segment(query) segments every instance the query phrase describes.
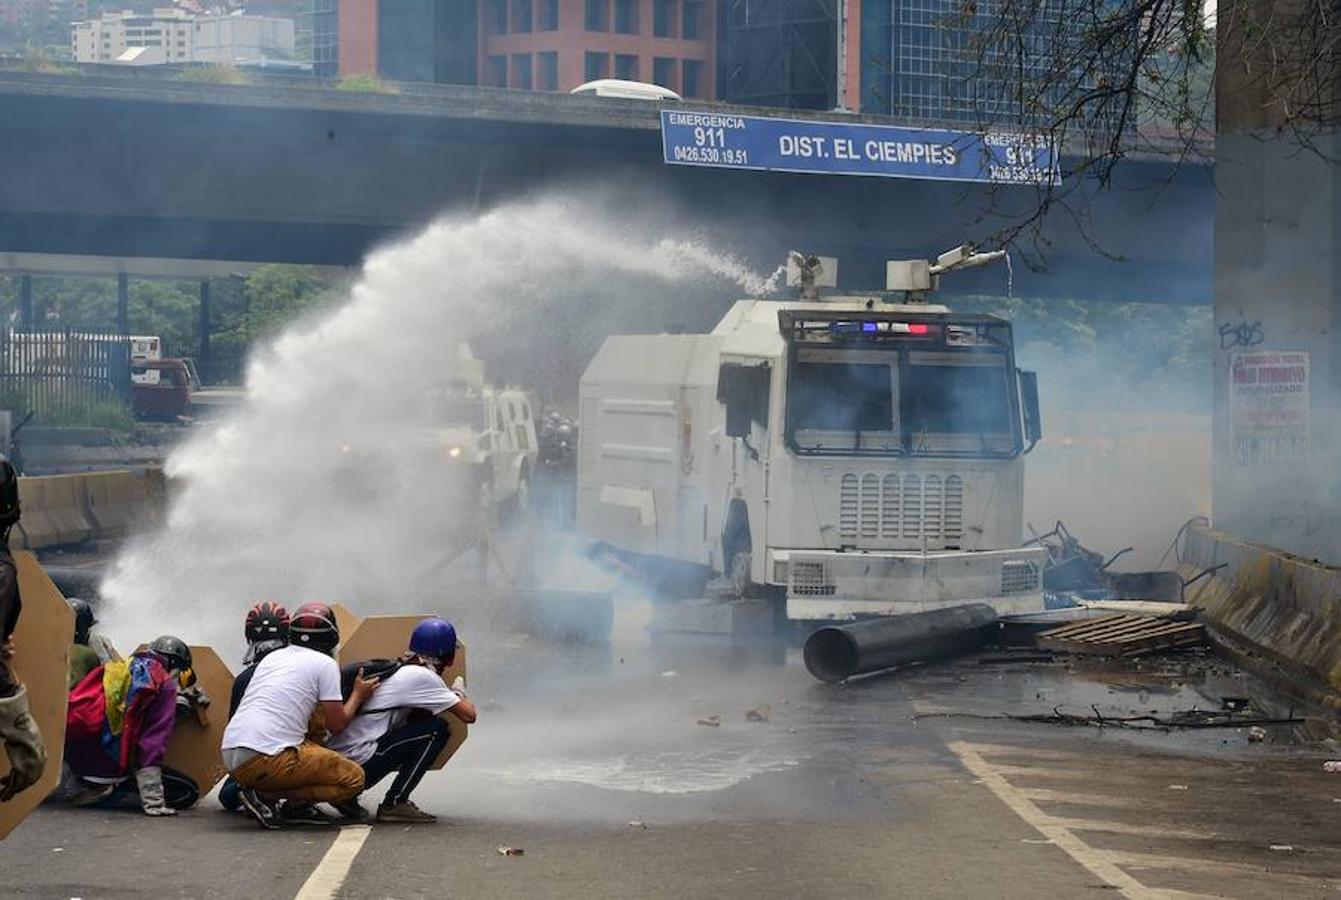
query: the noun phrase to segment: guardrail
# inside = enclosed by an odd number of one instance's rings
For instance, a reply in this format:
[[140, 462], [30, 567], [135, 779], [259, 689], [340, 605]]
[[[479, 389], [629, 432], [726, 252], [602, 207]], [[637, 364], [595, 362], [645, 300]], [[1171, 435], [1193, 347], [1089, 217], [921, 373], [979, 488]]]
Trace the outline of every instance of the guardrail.
[[19, 478], [19, 487], [22, 512], [21, 520], [11, 532], [9, 546], [13, 549], [35, 550], [59, 546], [80, 544], [90, 540], [120, 539], [135, 531], [151, 527], [161, 520], [165, 493], [161, 470], [149, 469], [143, 472], [113, 471]]
[[1187, 530], [1179, 570], [1185, 579], [1193, 579], [1185, 590], [1185, 602], [1201, 608], [1213, 639], [1259, 675], [1285, 683], [1311, 700], [1341, 711], [1341, 569], [1301, 558], [1272, 547], [1253, 544], [1204, 527], [1194, 527]]

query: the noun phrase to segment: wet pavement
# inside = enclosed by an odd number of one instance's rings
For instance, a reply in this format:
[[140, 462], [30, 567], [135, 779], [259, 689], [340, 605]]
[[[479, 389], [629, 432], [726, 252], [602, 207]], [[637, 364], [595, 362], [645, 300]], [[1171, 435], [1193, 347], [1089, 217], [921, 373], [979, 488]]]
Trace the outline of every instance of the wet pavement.
[[[1295, 726], [1271, 726], [1263, 743], [1249, 742], [1246, 728], [1151, 731], [1020, 722], [995, 716], [1060, 711], [1108, 716], [1220, 708], [1222, 697], [1250, 697], [1263, 714], [1279, 715], [1269, 689], [1212, 656], [1197, 654], [1139, 663], [1013, 662], [997, 652], [831, 687], [810, 679], [795, 651], [684, 641], [650, 642], [626, 609], [610, 647], [556, 646], [519, 636], [477, 637], [471, 645], [471, 696], [483, 709], [469, 740], [447, 770], [426, 778], [415, 799], [446, 819], [436, 827], [379, 827], [352, 836], [358, 845], [339, 894], [344, 897], [497, 896], [918, 896], [1080, 896], [1107, 889], [1131, 896], [1314, 896], [1341, 891], [1341, 777], [1322, 774], [1321, 762], [1341, 752]], [[7, 895], [69, 898], [142, 894], [214, 898], [296, 896], [313, 871], [327, 872], [335, 836], [320, 830], [268, 833], [208, 801], [175, 821], [53, 808], [40, 810], [0, 847]], [[500, 845], [524, 848], [521, 857], [499, 856]], [[768, 721], [746, 718], [765, 703]]]

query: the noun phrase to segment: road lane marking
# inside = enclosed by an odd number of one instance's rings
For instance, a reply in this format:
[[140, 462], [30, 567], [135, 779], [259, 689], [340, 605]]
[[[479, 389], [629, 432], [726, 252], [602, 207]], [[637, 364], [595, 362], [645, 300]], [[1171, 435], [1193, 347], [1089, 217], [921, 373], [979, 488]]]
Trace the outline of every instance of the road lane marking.
[[342, 827], [328, 850], [295, 896], [295, 900], [333, 900], [342, 886], [358, 854], [371, 832], [371, 827], [364, 825]]
[[[1095, 777], [1095, 772], [1091, 770], [1077, 769], [1065, 769], [1053, 767], [1039, 768], [1028, 766], [1004, 765], [993, 765], [994, 770], [1003, 775], [1008, 776], [1064, 780], [1069, 779], [1090, 779]], [[963, 744], [967, 748], [972, 745]]]
[[1136, 836], [1183, 840], [1212, 840], [1219, 836], [1215, 833], [1134, 824], [1077, 818], [1050, 816], [1039, 811], [1054, 824], [1072, 831], [1094, 831]]
[[968, 743], [952, 742], [946, 746], [959, 757], [965, 767], [996, 795], [999, 800], [1093, 875], [1133, 900], [1151, 900], [1170, 897], [1170, 892], [1150, 889], [1116, 865], [1104, 852], [1091, 847], [1056, 819], [1044, 813], [990, 765]]
[[1027, 747], [1003, 744], [978, 742], [968, 744], [978, 753], [983, 756], [1002, 756], [1023, 757], [1036, 760], [1048, 760], [1067, 761], [1076, 759], [1075, 753], [1032, 747]]
[[1219, 876], [1230, 875], [1254, 878], [1274, 884], [1278, 883], [1316, 889], [1320, 884], [1334, 888], [1341, 887], [1341, 880], [1311, 876], [1269, 868], [1264, 864], [1258, 865], [1228, 861], [1110, 850], [1104, 852], [1114, 864], [1136, 868], [1169, 869], [1186, 871], [1201, 875]]
[[1123, 808], [1149, 808], [1150, 804], [1134, 798], [1113, 796], [1098, 794], [1061, 791], [1045, 788], [1017, 788], [1024, 797], [1036, 802], [1056, 803], [1090, 807]]

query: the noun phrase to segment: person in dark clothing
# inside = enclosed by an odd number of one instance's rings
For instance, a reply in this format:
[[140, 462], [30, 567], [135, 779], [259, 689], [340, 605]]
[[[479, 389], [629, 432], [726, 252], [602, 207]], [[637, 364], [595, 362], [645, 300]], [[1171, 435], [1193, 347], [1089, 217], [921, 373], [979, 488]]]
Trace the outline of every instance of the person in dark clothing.
[[[244, 635], [248, 645], [243, 660], [244, 669], [234, 680], [230, 696], [229, 719], [235, 713], [258, 664], [269, 653], [288, 644], [290, 618], [284, 606], [272, 601], [263, 601], [254, 605], [247, 615], [244, 624]], [[241, 787], [230, 773], [220, 788], [219, 801], [222, 807], [230, 812], [242, 809]]]
[[[449, 715], [461, 723], [474, 723], [478, 712], [459, 684], [449, 689], [441, 675], [453, 663], [458, 641], [453, 625], [434, 616], [421, 621], [412, 632], [408, 650], [386, 675], [368, 661], [350, 666], [349, 681], [358, 672], [372, 672], [382, 681], [376, 696], [363, 707], [353, 724], [332, 739], [328, 746], [363, 766], [365, 788], [371, 788], [394, 773], [394, 778], [375, 815], [379, 823], [428, 824], [437, 818], [417, 807], [410, 796], [450, 739]], [[334, 805], [345, 821], [363, 821], [369, 815], [356, 798]]]
[[0, 454], [0, 736], [10, 763], [10, 771], [0, 781], [0, 802], [8, 801], [40, 779], [46, 764], [46, 750], [40, 733], [29, 711], [27, 692], [12, 670], [10, 664], [15, 652], [13, 637], [21, 612], [21, 602], [15, 561], [8, 548], [10, 530], [20, 519], [20, 508], [17, 473], [7, 458]]

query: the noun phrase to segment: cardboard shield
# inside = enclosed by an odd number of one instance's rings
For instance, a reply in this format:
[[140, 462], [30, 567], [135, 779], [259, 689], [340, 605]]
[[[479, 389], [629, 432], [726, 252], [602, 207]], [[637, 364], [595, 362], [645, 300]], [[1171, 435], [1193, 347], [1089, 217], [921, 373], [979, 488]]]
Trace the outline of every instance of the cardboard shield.
[[163, 764], [184, 774], [197, 783], [202, 798], [228, 773], [221, 756], [221, 744], [228, 717], [228, 707], [234, 676], [228, 667], [210, 646], [191, 646], [192, 667], [196, 674], [198, 684], [208, 695], [211, 704], [205, 709], [195, 709], [196, 715], [179, 718], [172, 735]]
[[362, 620], [341, 603], [335, 602], [329, 604], [335, 616], [339, 633], [343, 640], [348, 640], [355, 632]]
[[[57, 787], [61, 775], [68, 695], [69, 652], [74, 633], [74, 616], [63, 596], [30, 552], [14, 551], [23, 608], [14, 636], [16, 656], [12, 663], [17, 678], [26, 685], [30, 711], [40, 731], [47, 750], [48, 759], [41, 780], [11, 800], [0, 804], [0, 841], [4, 838]], [[5, 754], [0, 751], [0, 776], [8, 772], [9, 764]]]
[[[413, 628], [427, 616], [373, 616], [363, 620], [358, 627], [339, 648], [338, 659], [342, 666], [362, 660], [378, 658], [396, 658], [406, 651]], [[468, 734], [468, 726], [448, 713], [444, 713], [450, 724], [450, 735], [448, 744], [435, 760], [431, 768], [441, 769], [464, 742]], [[458, 677], [466, 678], [466, 646], [459, 642], [453, 665], [443, 672], [443, 681], [449, 685]]]

